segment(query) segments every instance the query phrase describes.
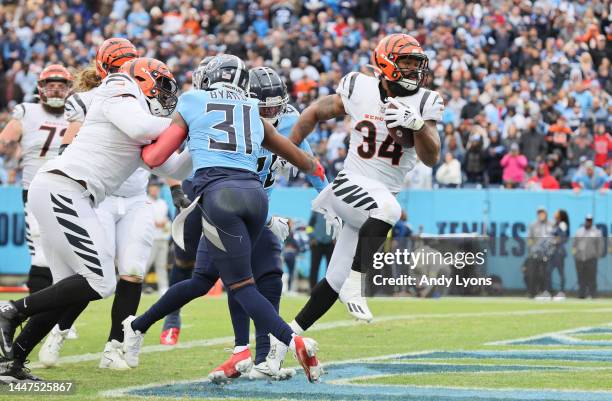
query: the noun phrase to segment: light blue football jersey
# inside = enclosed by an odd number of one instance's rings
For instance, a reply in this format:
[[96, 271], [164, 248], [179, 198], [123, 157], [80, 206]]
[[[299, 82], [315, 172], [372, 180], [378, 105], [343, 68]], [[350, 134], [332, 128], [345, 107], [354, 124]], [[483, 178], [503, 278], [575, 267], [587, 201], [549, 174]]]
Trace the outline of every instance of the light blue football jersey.
[[[257, 172], [269, 198], [272, 192], [275, 180], [274, 174], [271, 172], [271, 168], [278, 156], [263, 147], [260, 150], [257, 161]], [[288, 138], [292, 129], [301, 114], [293, 107], [289, 105], [286, 110], [279, 118], [276, 128], [279, 133]], [[307, 175], [307, 179], [318, 192], [322, 191], [328, 183], [327, 180], [323, 181], [318, 177]], [[300, 148], [310, 155], [313, 154], [309, 145], [305, 140], [300, 144]]]
[[221, 167], [242, 169], [257, 172], [258, 160], [264, 135], [264, 129], [260, 117], [258, 107], [259, 101], [227, 89], [217, 89], [212, 91], [196, 90], [190, 90], [179, 97], [177, 110], [188, 125], [188, 132], [187, 145], [193, 161], [193, 172], [203, 168], [212, 167]]

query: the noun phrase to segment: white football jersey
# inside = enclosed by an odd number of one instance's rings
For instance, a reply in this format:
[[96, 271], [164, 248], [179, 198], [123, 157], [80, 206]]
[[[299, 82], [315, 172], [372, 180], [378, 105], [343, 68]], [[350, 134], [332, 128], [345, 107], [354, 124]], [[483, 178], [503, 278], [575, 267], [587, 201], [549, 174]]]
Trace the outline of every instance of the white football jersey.
[[[149, 139], [136, 138], [119, 129], [109, 118], [126, 122], [141, 119], [135, 126], [147, 125], [155, 128], [151, 135], [160, 134], [170, 123], [172, 119], [156, 117], [151, 115], [144, 95], [135, 81], [125, 74], [118, 73], [109, 75], [94, 92], [79, 134], [58, 159], [47, 162], [40, 171], [59, 170], [74, 179], [86, 182], [88, 190], [93, 196], [96, 207], [107, 195], [115, 194], [121, 185], [143, 164], [140, 155], [143, 146], [151, 143]], [[142, 110], [138, 109], [137, 115], [114, 115], [107, 117], [105, 113], [111, 103], [114, 108], [134, 99], [138, 101]], [[142, 189], [137, 193], [142, 193]]]
[[30, 183], [41, 166], [47, 161], [57, 157], [63, 136], [66, 130], [68, 123], [62, 114], [54, 114], [47, 112], [41, 104], [29, 103], [23, 103], [16, 106], [12, 114], [13, 118], [20, 121], [22, 126], [22, 134], [20, 142], [23, 158], [22, 164], [23, 168], [23, 176], [22, 181], [24, 189], [28, 189]]
[[[351, 117], [351, 123], [352, 127], [348, 153], [344, 166], [344, 170], [353, 172], [376, 180], [382, 183], [393, 193], [400, 192], [405, 175], [416, 165], [417, 157], [414, 145], [409, 147], [397, 144], [389, 134], [384, 118], [385, 104], [381, 98], [378, 79], [358, 72], [351, 72], [342, 78], [335, 92], [341, 96], [346, 113]], [[420, 112], [424, 120], [441, 121], [444, 104], [441, 97], [437, 92], [428, 89], [420, 88], [414, 95], [396, 98], [402, 103], [411, 105]]]
[[[88, 111], [91, 107], [97, 87], [87, 91], [73, 94], [67, 99], [65, 109], [65, 117], [70, 122], [76, 121], [83, 122]], [[136, 196], [145, 193], [150, 175], [148, 171], [142, 168], [138, 168], [132, 175], [130, 175], [113, 194], [117, 196], [128, 197]]]

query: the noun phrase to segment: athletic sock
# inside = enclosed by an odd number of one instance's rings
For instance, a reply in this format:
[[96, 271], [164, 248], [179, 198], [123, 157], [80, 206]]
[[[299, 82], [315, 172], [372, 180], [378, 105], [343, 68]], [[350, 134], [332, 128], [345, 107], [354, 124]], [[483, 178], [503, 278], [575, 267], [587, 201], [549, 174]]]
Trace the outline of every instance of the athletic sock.
[[[178, 283], [191, 278], [193, 274], [193, 268], [186, 268], [180, 267], [174, 264], [171, 270], [170, 277], [169, 285], [172, 286]], [[181, 326], [180, 308], [173, 311], [169, 314], [165, 318], [162, 330], [167, 330], [171, 328], [180, 328]]]
[[79, 304], [90, 301], [97, 300], [102, 298], [99, 293], [95, 291], [83, 276], [76, 274], [60, 281], [53, 285], [26, 297], [12, 302], [19, 313], [25, 316], [29, 316], [59, 308], [64, 308], [69, 305]]
[[13, 352], [14, 358], [20, 362], [24, 362], [35, 347], [50, 332], [57, 322], [59, 318], [64, 312], [63, 308], [58, 308], [37, 314], [31, 317], [21, 331], [19, 335], [14, 341]]
[[129, 316], [136, 314], [140, 300], [142, 291], [142, 283], [132, 282], [120, 279], [117, 284], [111, 312], [111, 328], [108, 341], [116, 340], [122, 344], [124, 338], [122, 322]]
[[[279, 312], [280, 301], [282, 292], [282, 275], [274, 273], [272, 274], [267, 274], [256, 280], [256, 286], [258, 290], [271, 304], [277, 313]], [[255, 363], [258, 364], [265, 361], [270, 349], [270, 341], [269, 332], [259, 330], [256, 325], [256, 348]]]
[[299, 325], [295, 319], [289, 324], [292, 329], [294, 332], [296, 334], [300, 336], [306, 331]]
[[248, 349], [249, 348], [248, 345], [241, 345], [239, 346], [235, 346], [233, 352], [233, 354], [236, 354], [244, 351]]
[[37, 292], [52, 285], [53, 280], [51, 272], [49, 267], [38, 266], [32, 265], [28, 274], [28, 279], [26, 284], [29, 290], [30, 294], [36, 293]]
[[367, 271], [363, 268], [371, 267], [374, 255], [385, 241], [388, 233], [392, 226], [392, 225], [381, 220], [369, 217], [359, 230], [359, 237], [353, 262], [351, 269], [357, 272], [365, 273]]
[[89, 302], [85, 302], [79, 304], [71, 305], [70, 307], [66, 308], [59, 319], [58, 324], [60, 330], [65, 330], [70, 329], [76, 320], [79, 316], [86, 308]]
[[[295, 319], [296, 323], [302, 331], [306, 331], [332, 307], [338, 298], [338, 294], [329, 284], [326, 278], [323, 278], [313, 289], [310, 297], [306, 304], [297, 315]], [[296, 333], [302, 335], [298, 331], [294, 330]]]
[[131, 325], [133, 329], [144, 333], [156, 322], [161, 319], [169, 313], [183, 306], [192, 300], [206, 294], [214, 285], [214, 281], [202, 275], [195, 274], [191, 279], [183, 281], [169, 288], [167, 292], [143, 314], [134, 320]]
[[257, 330], [271, 334], [286, 345], [290, 344], [293, 332], [288, 324], [284, 322], [275, 310], [271, 303], [261, 294], [253, 284], [249, 284], [232, 291], [235, 298], [254, 322]]
[[235, 346], [244, 346], [249, 344], [250, 318], [239, 303], [234, 298], [231, 294], [228, 294], [228, 306], [235, 338]]

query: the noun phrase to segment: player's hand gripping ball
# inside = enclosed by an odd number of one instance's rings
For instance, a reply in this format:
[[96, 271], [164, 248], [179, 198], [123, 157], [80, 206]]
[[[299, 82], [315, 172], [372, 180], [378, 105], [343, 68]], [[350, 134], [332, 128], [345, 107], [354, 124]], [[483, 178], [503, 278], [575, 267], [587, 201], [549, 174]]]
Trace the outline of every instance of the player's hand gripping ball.
[[424, 122], [421, 116], [410, 106], [404, 105], [394, 98], [389, 98], [385, 112], [385, 119], [389, 133], [396, 143], [406, 147], [414, 147], [414, 131], [418, 130], [423, 126]]

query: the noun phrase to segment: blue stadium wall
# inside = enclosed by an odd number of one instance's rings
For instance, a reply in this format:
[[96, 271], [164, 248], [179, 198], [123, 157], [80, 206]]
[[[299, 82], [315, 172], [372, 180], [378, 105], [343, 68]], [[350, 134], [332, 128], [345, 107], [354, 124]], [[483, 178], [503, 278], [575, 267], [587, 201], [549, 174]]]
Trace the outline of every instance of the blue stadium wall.
[[[612, 194], [603, 195], [597, 192], [585, 192], [578, 194], [568, 191], [535, 192], [519, 190], [487, 190], [466, 189], [460, 190], [404, 191], [397, 197], [408, 214], [410, 224], [415, 232], [421, 231], [428, 234], [452, 234], [470, 232], [481, 232], [484, 224], [495, 237], [487, 265], [489, 275], [497, 275], [502, 278], [504, 287], [510, 289], [524, 289], [524, 284], [521, 271], [522, 263], [526, 256], [526, 237], [529, 224], [534, 221], [537, 207], [544, 206], [551, 214], [558, 209], [564, 209], [569, 213], [572, 236], [583, 222], [586, 214], [593, 214], [595, 223], [607, 237], [612, 231]], [[29, 256], [24, 237], [25, 230], [20, 188], [0, 188], [0, 274], [26, 274], [29, 264]], [[275, 190], [271, 204], [271, 213], [307, 222], [310, 215], [310, 202], [317, 195], [313, 189], [280, 188]], [[601, 291], [612, 291], [612, 258], [608, 255], [599, 261], [598, 282]], [[566, 261], [566, 286], [568, 290], [576, 290], [577, 283], [573, 258], [569, 255]], [[302, 258], [302, 269], [306, 268], [306, 258]]]

